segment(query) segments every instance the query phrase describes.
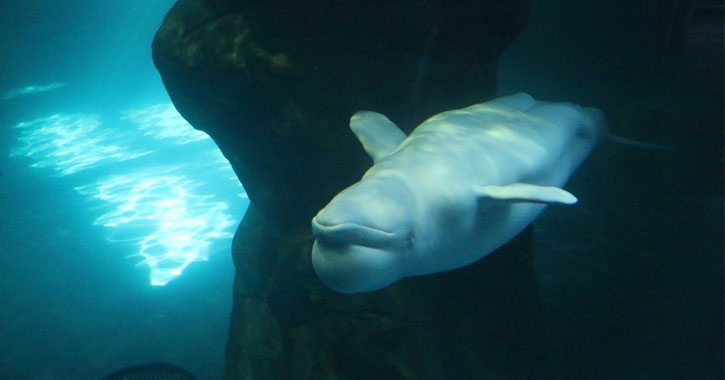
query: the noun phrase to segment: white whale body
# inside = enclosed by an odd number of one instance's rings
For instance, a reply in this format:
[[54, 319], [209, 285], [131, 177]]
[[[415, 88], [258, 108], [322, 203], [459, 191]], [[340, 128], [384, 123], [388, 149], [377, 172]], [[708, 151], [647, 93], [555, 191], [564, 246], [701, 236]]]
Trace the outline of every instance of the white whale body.
[[434, 273], [462, 267], [480, 259], [513, 238], [535, 219], [548, 204], [574, 204], [578, 199], [561, 187], [607, 132], [605, 119], [599, 110], [570, 104], [539, 102], [524, 92], [461, 109], [444, 112], [427, 119], [408, 136], [382, 114], [362, 110], [351, 117], [350, 127], [374, 162], [361, 180], [338, 194], [312, 220], [312, 229], [315, 239], [312, 249], [312, 263], [317, 276], [329, 287], [343, 293], [367, 292], [383, 288], [405, 277]]

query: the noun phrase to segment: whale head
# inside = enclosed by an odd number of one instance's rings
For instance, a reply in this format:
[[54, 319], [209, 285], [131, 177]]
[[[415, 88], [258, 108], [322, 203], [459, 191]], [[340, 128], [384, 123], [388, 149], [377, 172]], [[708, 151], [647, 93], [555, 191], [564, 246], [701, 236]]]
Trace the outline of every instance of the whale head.
[[312, 251], [312, 261], [314, 269], [321, 281], [334, 290], [344, 293], [355, 293], [380, 289], [406, 276], [408, 272], [406, 263], [414, 244], [415, 216], [414, 203], [406, 186], [402, 181], [391, 178], [364, 178], [363, 180], [341, 192], [312, 219], [312, 230], [315, 240]]

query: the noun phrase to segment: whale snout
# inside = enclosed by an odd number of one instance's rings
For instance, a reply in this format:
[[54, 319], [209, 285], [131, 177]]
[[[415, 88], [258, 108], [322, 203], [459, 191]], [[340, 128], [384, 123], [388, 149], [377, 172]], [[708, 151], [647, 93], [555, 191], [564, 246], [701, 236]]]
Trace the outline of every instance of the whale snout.
[[400, 233], [382, 230], [377, 228], [350, 222], [331, 225], [326, 225], [321, 223], [316, 216], [312, 221], [312, 231], [316, 241], [325, 246], [357, 245], [374, 248], [383, 248], [394, 245], [400, 238]]
[[317, 275], [327, 286], [339, 292], [348, 293], [371, 291], [382, 288], [398, 280], [407, 274], [407, 261], [410, 252], [414, 226], [415, 207], [408, 195], [407, 187], [401, 185], [399, 181], [379, 178], [368, 178], [366, 183], [358, 183], [340, 193], [311, 220], [312, 230], [315, 240], [312, 251], [312, 264]]
[[402, 269], [400, 258], [392, 252], [375, 248], [355, 245], [347, 245], [338, 247], [322, 245], [319, 241], [314, 241], [311, 257], [314, 271], [322, 282], [335, 291], [348, 294], [352, 293], [367, 292], [377, 290], [389, 285], [402, 278], [405, 274]]
[[407, 236], [413, 228], [412, 214], [408, 199], [389, 187], [379, 186], [362, 186], [358, 185], [347, 189], [336, 197], [312, 219], [312, 231], [316, 239], [323, 244], [332, 244], [336, 245], [347, 244], [358, 245], [377, 248], [381, 248], [392, 245]]

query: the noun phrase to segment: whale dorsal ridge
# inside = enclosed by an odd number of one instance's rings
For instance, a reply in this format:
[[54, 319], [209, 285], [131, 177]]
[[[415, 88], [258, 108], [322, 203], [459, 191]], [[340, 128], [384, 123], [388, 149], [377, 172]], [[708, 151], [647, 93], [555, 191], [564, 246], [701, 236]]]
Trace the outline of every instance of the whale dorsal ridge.
[[484, 103], [489, 106], [498, 107], [507, 107], [516, 110], [524, 112], [530, 109], [538, 104], [538, 102], [528, 94], [523, 92], [519, 92], [519, 93], [503, 97], [498, 98]]
[[376, 162], [392, 153], [406, 137], [405, 133], [401, 130], [391, 121], [385, 116], [379, 113], [368, 111], [358, 111], [350, 118], [350, 127], [362, 145], [365, 151], [370, 155], [374, 162]]
[[476, 189], [476, 193], [479, 198], [496, 201], [536, 203], [555, 204], [573, 204], [577, 202], [577, 198], [567, 191], [557, 187], [552, 187], [521, 183], [515, 183], [504, 186], [481, 186]]

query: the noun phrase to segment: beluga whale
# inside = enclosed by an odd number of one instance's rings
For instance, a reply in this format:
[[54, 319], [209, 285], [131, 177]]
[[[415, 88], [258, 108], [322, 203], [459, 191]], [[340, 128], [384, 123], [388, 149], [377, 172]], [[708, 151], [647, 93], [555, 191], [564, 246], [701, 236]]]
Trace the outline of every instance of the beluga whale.
[[312, 220], [313, 243], [311, 257], [314, 270], [321, 281], [333, 290], [344, 293], [368, 292], [383, 288], [403, 278], [451, 270], [476, 262], [512, 239], [537, 218], [548, 204], [572, 205], [578, 199], [562, 187], [575, 170], [602, 139], [608, 136], [606, 120], [600, 110], [567, 103], [539, 102], [524, 92], [464, 108], [443, 112], [428, 118], [407, 136], [383, 114], [360, 110], [350, 118], [350, 127], [374, 162], [359, 181], [337, 194]]

